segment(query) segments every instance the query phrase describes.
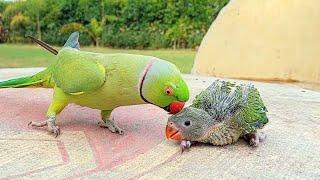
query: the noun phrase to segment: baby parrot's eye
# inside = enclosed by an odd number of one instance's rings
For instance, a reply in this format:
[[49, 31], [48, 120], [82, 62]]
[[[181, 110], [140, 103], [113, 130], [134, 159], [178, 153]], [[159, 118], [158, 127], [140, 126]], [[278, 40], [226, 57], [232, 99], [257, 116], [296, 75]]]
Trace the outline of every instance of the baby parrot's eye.
[[165, 93], [170, 96], [173, 95], [173, 91], [172, 87], [166, 87], [165, 89]]
[[184, 122], [184, 125], [188, 127], [189, 126], [191, 125], [191, 121], [188, 120]]

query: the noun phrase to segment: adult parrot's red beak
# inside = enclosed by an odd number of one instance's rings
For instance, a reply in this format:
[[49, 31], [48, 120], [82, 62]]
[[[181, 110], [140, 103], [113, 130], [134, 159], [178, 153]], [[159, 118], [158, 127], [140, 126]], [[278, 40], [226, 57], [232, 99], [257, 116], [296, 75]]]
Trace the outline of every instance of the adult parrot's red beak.
[[171, 114], [175, 114], [181, 111], [183, 108], [185, 104], [185, 102], [175, 101], [174, 101], [168, 106], [167, 111]]
[[174, 127], [173, 123], [169, 123], [166, 127], [166, 136], [168, 139], [172, 139], [174, 140], [181, 141], [182, 139], [182, 135], [180, 131], [179, 133], [179, 130]]

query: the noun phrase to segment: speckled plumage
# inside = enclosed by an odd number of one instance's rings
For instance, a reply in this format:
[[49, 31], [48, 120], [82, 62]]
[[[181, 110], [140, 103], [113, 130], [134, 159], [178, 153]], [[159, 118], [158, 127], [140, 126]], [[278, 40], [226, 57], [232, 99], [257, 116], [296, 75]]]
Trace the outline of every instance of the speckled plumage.
[[[214, 145], [222, 145], [231, 144], [237, 141], [241, 137], [250, 136], [248, 140], [251, 140], [251, 136], [257, 133], [257, 129], [262, 128], [268, 121], [266, 114], [267, 110], [263, 102], [257, 89], [252, 85], [237, 85], [229, 82], [216, 80], [208, 88], [197, 95], [191, 106], [184, 109], [177, 114], [169, 118], [168, 122], [168, 126], [175, 128], [181, 133], [182, 140], [195, 141], [206, 143], [210, 143]], [[186, 121], [191, 121], [187, 123]]]

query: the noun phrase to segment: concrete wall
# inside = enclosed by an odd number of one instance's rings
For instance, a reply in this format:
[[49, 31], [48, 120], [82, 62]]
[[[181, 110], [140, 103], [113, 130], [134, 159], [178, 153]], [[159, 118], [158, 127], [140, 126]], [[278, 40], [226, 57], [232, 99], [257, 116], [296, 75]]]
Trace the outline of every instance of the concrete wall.
[[315, 83], [320, 83], [320, 0], [232, 0], [221, 12], [210, 28], [202, 42], [197, 55], [193, 69], [193, 73], [204, 75], [211, 75], [221, 77], [228, 77], [250, 79], [279, 80], [290, 80]]

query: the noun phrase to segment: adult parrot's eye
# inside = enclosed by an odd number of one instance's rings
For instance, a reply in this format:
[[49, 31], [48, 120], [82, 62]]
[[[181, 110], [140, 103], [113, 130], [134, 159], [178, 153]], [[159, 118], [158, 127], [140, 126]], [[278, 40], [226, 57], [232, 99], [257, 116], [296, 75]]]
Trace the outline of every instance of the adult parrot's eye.
[[167, 87], [165, 90], [165, 93], [170, 96], [173, 95], [173, 89], [171, 87]]

